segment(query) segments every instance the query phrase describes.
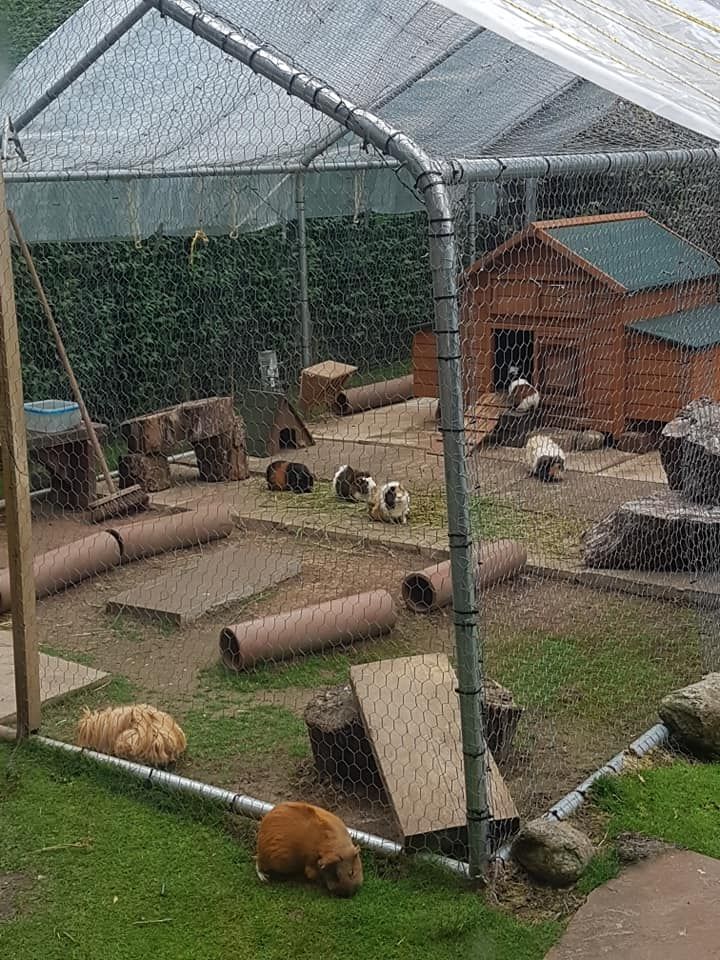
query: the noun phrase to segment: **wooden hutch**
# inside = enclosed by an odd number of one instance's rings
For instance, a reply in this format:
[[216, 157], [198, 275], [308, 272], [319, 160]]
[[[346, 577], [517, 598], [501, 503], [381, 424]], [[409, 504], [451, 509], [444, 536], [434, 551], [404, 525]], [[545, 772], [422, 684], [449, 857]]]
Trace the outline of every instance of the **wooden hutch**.
[[[720, 400], [720, 304], [718, 300], [719, 262], [641, 211], [533, 223], [468, 268], [463, 278], [461, 308], [465, 387], [468, 403], [490, 391], [503, 391], [509, 383], [509, 368], [514, 365], [541, 391], [543, 422], [551, 425], [595, 429], [620, 438], [626, 430], [669, 422], [689, 400], [705, 395]], [[420, 330], [413, 343], [415, 396], [437, 396], [434, 335]]]

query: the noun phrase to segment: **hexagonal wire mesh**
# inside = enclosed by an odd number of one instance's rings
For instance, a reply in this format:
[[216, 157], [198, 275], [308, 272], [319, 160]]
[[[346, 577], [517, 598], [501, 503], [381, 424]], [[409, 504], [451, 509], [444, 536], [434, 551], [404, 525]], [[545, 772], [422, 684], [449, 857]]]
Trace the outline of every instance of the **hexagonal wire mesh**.
[[[254, 3], [215, 5], [240, 27], [181, 2], [144, 5], [132, 27], [133, 4], [88, 4], [14, 74], [2, 96], [27, 158], [7, 160], [8, 191], [118, 487], [141, 486], [150, 494], [149, 510], [90, 524], [88, 507], [107, 493], [24, 260], [13, 250], [25, 401], [61, 400], [65, 407], [27, 411], [43, 698], [42, 734], [155, 765], [176, 760], [176, 773], [239, 794], [236, 810], [263, 812], [247, 798], [317, 802], [374, 837], [467, 858], [469, 808], [476, 866], [486, 842], [497, 848], [522, 818], [540, 813], [655, 721], [659, 695], [714, 666], [714, 506], [682, 470], [669, 489], [658, 451], [664, 426], [691, 400], [716, 393], [718, 238], [713, 153], [592, 155], [599, 147], [701, 146], [685, 134], [576, 81], [430, 4], [406, 2], [347, 58], [357, 13], [325, 19], [305, 3], [287, 3], [278, 22]], [[115, 28], [114, 45], [39, 113], [31, 103], [77, 61], [80, 30], [95, 43]], [[512, 163], [431, 161], [395, 132], [397, 126], [438, 157], [544, 151], [552, 145], [582, 156]], [[494, 85], [483, 74], [483, 113], [458, 92], [475, 77], [480, 56], [495, 58]], [[123, 709], [140, 702], [170, 713], [188, 740], [156, 717]], [[388, 128], [334, 96], [330, 86], [380, 112]], [[121, 710], [89, 720], [83, 735], [74, 730], [82, 708]], [[515, 78], [515, 100], [502, 93], [509, 63]], [[453, 614], [447, 528], [456, 576]], [[327, 79], [313, 86], [301, 67]], [[0, 597], [9, 608], [7, 576]]]

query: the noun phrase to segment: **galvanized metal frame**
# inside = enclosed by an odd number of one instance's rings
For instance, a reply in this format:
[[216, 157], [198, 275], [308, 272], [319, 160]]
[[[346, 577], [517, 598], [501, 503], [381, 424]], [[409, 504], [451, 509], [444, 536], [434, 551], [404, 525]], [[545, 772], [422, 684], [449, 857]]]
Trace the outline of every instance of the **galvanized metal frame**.
[[[308, 297], [304, 196], [304, 179], [307, 172], [362, 170], [402, 166], [409, 172], [426, 207], [433, 286], [434, 325], [438, 346], [438, 371], [448, 509], [448, 534], [451, 553], [455, 639], [463, 748], [470, 877], [481, 876], [487, 861], [488, 804], [482, 706], [482, 650], [474, 573], [475, 568], [465, 453], [462, 372], [457, 295], [458, 258], [450, 186], [575, 174], [602, 174], [716, 164], [720, 161], [720, 148], [664, 150], [554, 156], [439, 160], [428, 155], [414, 141], [371, 111], [354, 105], [322, 81], [302, 71], [242, 32], [240, 28], [203, 10], [191, 0], [144, 0], [13, 123], [18, 133], [152, 8], [338, 123], [338, 129], [307, 149], [299, 161], [229, 166], [216, 165], [169, 171], [163, 169], [72, 171], [60, 175], [10, 170], [5, 178], [10, 182], [69, 181], [267, 174], [294, 176], [300, 258], [298, 302], [303, 334], [303, 361], [311, 363], [311, 324]], [[321, 154], [350, 130], [383, 156], [369, 159], [319, 159]], [[469, 244], [475, 244], [476, 191], [469, 189]], [[375, 103], [376, 110], [409, 85], [411, 79]], [[443, 55], [443, 59], [478, 34], [477, 30]]]

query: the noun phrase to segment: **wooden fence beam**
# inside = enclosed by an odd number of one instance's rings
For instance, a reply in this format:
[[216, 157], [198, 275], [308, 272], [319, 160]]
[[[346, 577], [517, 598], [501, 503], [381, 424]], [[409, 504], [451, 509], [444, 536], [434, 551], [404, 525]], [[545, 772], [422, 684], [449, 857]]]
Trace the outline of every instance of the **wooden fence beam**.
[[40, 694], [38, 642], [31, 528], [30, 489], [24, 409], [21, 361], [15, 306], [9, 220], [7, 214], [3, 173], [0, 164], [0, 438], [9, 562], [16, 701], [16, 733], [19, 740], [40, 727]]

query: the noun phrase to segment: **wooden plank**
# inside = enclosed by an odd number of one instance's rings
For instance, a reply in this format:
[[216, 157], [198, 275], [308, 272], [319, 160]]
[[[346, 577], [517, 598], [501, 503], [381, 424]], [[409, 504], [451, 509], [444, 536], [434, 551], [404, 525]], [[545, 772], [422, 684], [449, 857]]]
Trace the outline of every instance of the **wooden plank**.
[[500, 419], [509, 408], [509, 401], [505, 395], [490, 392], [485, 394], [474, 404], [466, 409], [464, 422], [467, 448], [469, 452], [484, 441], [495, 429]]
[[[52, 655], [40, 653], [38, 658], [40, 681], [39, 686], [41, 703], [46, 704], [52, 703], [80, 690], [96, 686], [108, 677], [107, 673], [82, 664]], [[13, 641], [11, 631], [1, 630], [0, 635], [0, 724], [12, 723], [16, 714], [16, 698], [13, 680]]]
[[[456, 675], [445, 654], [427, 654], [353, 666], [350, 671], [351, 681], [386, 792], [405, 840], [435, 832], [463, 828], [466, 822], [466, 810], [459, 706]], [[517, 821], [517, 810], [492, 756], [488, 750], [488, 790], [491, 819], [497, 822]]]
[[10, 580], [15, 686], [17, 708], [16, 735], [22, 738], [40, 727], [40, 688], [35, 586], [32, 565], [33, 553], [31, 533], [30, 488], [23, 395], [22, 371], [15, 306], [9, 225], [2, 168], [0, 163], [0, 428]]
[[143, 583], [108, 600], [105, 611], [112, 614], [129, 614], [144, 619], [163, 619], [180, 626], [190, 623], [207, 613], [252, 596], [300, 573], [301, 561], [282, 556], [276, 552], [243, 544], [226, 544], [220, 549], [187, 559], [184, 564], [178, 560], [170, 571], [153, 580]]

